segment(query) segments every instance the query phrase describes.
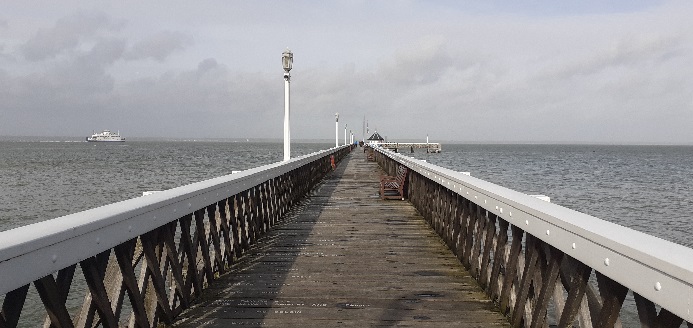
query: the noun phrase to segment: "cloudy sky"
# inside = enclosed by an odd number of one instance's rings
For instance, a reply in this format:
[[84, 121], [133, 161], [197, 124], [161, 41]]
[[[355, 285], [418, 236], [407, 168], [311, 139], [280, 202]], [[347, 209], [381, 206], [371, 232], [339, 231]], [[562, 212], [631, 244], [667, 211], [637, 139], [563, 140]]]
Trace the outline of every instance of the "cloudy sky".
[[334, 113], [340, 112], [340, 130], [347, 124], [360, 139], [364, 115], [372, 132], [374, 128], [391, 140], [423, 139], [469, 142], [693, 143], [693, 1], [546, 1], [388, 1], [4, 1], [0, 13], [0, 136], [84, 136], [101, 129], [119, 130], [127, 137], [235, 138], [282, 138], [283, 105], [282, 51], [288, 46], [294, 53], [291, 89], [292, 138], [334, 138]]

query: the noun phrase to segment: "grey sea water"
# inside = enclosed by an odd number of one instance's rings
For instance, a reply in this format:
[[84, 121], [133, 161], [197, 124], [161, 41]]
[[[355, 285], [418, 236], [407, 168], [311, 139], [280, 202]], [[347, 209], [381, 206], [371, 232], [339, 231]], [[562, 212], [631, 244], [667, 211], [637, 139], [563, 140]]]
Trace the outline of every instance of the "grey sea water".
[[[0, 141], [0, 231], [85, 210], [142, 195], [143, 191], [164, 190], [196, 182], [279, 161], [283, 159], [283, 143], [176, 141], [137, 141], [121, 143], [53, 142]], [[328, 148], [333, 145], [317, 143], [292, 144], [292, 156], [298, 156]]]

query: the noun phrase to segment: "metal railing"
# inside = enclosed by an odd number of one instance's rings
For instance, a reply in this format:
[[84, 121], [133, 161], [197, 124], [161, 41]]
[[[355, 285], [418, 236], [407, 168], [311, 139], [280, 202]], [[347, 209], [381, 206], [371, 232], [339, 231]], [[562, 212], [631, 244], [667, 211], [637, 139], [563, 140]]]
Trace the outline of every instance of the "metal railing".
[[[45, 327], [116, 327], [120, 326], [154, 327], [161, 323], [169, 324], [200, 295], [203, 289], [227, 270], [301, 198], [315, 186], [332, 168], [331, 158], [338, 162], [350, 151], [348, 145], [208, 180], [14, 229], [0, 233], [0, 297], [2, 304], [0, 327], [14, 327], [18, 324], [31, 284], [35, 287], [46, 314], [40, 319]], [[76, 306], [67, 304], [76, 297], [83, 300]], [[84, 288], [74, 288], [75, 284], [82, 284]]]
[[[398, 165], [409, 167], [407, 193], [410, 201], [469, 271], [514, 327], [545, 327], [552, 324], [561, 327], [629, 327], [638, 322], [644, 327], [681, 327], [685, 321], [688, 327], [693, 327], [693, 249], [688, 248], [487, 182], [473, 177], [379, 148], [375, 158], [387, 173], [394, 174]], [[623, 318], [621, 311], [627, 295], [633, 299], [637, 318]]]

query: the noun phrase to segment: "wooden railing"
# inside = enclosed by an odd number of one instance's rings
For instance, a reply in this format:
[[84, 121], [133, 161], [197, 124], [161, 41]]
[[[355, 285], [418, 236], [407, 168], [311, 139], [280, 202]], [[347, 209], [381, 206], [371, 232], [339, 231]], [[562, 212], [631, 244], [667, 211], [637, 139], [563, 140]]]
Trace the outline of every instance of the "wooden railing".
[[[0, 233], [0, 300], [2, 304], [0, 327], [15, 327], [22, 321], [24, 325], [52, 327], [155, 327], [161, 323], [168, 324], [201, 295], [206, 286], [226, 271], [266, 232], [282, 218], [293, 205], [316, 185], [332, 169], [331, 158], [338, 162], [351, 150], [345, 146], [197, 183], [6, 231]], [[27, 296], [36, 292], [44, 309], [43, 314], [23, 315]]]
[[[467, 269], [514, 327], [670, 327], [693, 326], [693, 250], [685, 247], [614, 224], [463, 174], [379, 148], [376, 153], [376, 160], [386, 172], [393, 175], [398, 165], [406, 165], [409, 169], [407, 197]], [[629, 306], [633, 316], [622, 315], [622, 310]], [[626, 297], [635, 304], [624, 306]]]

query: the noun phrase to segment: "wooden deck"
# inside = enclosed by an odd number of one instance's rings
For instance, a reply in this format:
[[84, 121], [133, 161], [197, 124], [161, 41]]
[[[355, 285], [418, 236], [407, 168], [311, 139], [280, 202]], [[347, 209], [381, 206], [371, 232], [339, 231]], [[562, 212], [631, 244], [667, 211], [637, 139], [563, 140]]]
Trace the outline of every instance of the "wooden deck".
[[441, 327], [475, 327], [508, 326], [507, 321], [494, 307], [474, 281], [411, 205], [404, 201], [383, 201], [378, 197], [380, 168], [373, 162], [366, 162], [358, 149], [343, 161], [334, 173], [294, 212], [275, 228], [234, 267], [232, 271], [219, 279], [206, 291], [199, 302], [179, 317], [175, 327], [222, 327], [239, 326], [290, 327], [359, 327], [382, 326]]

